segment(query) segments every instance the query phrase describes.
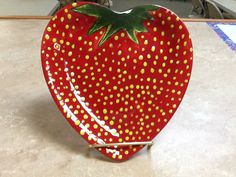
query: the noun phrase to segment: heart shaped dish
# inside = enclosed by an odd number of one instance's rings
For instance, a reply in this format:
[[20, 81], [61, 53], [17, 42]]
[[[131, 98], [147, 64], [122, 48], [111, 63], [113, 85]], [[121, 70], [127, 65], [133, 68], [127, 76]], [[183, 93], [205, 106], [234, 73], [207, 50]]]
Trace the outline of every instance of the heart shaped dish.
[[[49, 22], [43, 35], [41, 52], [42, 66], [45, 78], [53, 99], [68, 122], [90, 145], [107, 145], [115, 143], [122, 144], [149, 142], [164, 128], [175, 112], [181, 102], [187, 88], [191, 74], [193, 55], [192, 43], [187, 29], [183, 22], [171, 10], [155, 5], [147, 5], [135, 7], [124, 12], [115, 12], [107, 8], [94, 3], [79, 2], [69, 5], [59, 11]], [[144, 145], [112, 146], [95, 148], [109, 158], [119, 161], [125, 161], [144, 147]]]

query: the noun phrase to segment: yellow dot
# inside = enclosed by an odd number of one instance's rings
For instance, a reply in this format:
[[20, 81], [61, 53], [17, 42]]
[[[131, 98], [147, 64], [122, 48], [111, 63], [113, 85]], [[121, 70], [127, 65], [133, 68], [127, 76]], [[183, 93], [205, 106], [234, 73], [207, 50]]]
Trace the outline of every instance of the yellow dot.
[[110, 123], [110, 125], [114, 125], [114, 121], [112, 120], [108, 123]]
[[166, 56], [164, 56], [164, 60], [167, 60], [169, 58]]
[[120, 39], [119, 38], [117, 35], [113, 38], [116, 40]]
[[148, 40], [145, 40], [144, 43], [144, 45], [147, 45], [148, 44]]
[[67, 17], [69, 19], [73, 18], [72, 17], [71, 14], [68, 14]]
[[45, 37], [45, 39], [49, 40], [48, 39], [50, 38], [48, 34], [46, 34]]
[[47, 30], [49, 32], [51, 32], [51, 27], [48, 27]]
[[66, 24], [65, 29], [69, 29], [69, 25], [67, 25]]
[[76, 7], [77, 3], [72, 3], [72, 6], [75, 7]]
[[90, 58], [89, 55], [86, 55], [85, 58], [87, 60]]
[[80, 135], [84, 135], [85, 133], [84, 129], [83, 131], [82, 129], [80, 132]]
[[97, 129], [99, 127], [97, 126], [99, 125], [95, 124], [93, 125], [94, 129]]
[[150, 71], [152, 73], [156, 72], [155, 71], [154, 68], [151, 68]]
[[110, 83], [108, 79], [105, 83], [107, 85]]
[[126, 128], [125, 133], [129, 133], [129, 129], [127, 129]]
[[75, 125], [80, 125], [80, 121], [78, 120], [76, 120], [75, 123]]
[[129, 153], [129, 151], [126, 150], [125, 153], [127, 156]]
[[83, 117], [84, 119], [88, 119], [88, 115], [86, 113]]
[[110, 118], [108, 116], [104, 116], [104, 120], [108, 120]]
[[70, 50], [68, 53], [68, 56], [72, 56], [72, 52]]
[[119, 143], [123, 142], [123, 140], [124, 139], [120, 138], [118, 140]]
[[165, 32], [163, 30], [161, 33], [161, 36], [164, 36], [165, 34]]
[[121, 37], [125, 37], [125, 33], [121, 33]]
[[147, 66], [147, 62], [144, 62], [143, 65], [145, 68]]
[[90, 47], [91, 46], [92, 46], [93, 43], [91, 41], [88, 43]]
[[143, 58], [143, 55], [139, 55], [139, 60], [143, 60], [144, 56]]
[[181, 24], [179, 27], [180, 31], [183, 27]]
[[103, 114], [107, 114], [107, 109], [103, 109]]
[[145, 72], [144, 68], [143, 70], [142, 68], [140, 71], [141, 74], [144, 74]]
[[155, 46], [152, 46], [151, 51], [154, 52], [155, 52]]
[[64, 40], [60, 40], [60, 44], [63, 44], [64, 42]]
[[58, 39], [54, 38], [51, 40], [55, 43], [57, 40]]
[[62, 23], [64, 21], [64, 17], [61, 17], [60, 20]]

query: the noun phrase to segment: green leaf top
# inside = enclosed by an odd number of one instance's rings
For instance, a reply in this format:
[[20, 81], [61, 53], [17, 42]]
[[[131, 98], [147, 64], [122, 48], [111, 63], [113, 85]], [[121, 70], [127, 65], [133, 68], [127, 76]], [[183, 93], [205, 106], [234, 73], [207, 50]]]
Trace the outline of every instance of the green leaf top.
[[149, 13], [149, 11], [153, 11], [159, 9], [160, 7], [152, 5], [148, 5], [136, 7], [132, 9], [121, 13], [115, 12], [105, 7], [99, 5], [91, 4], [86, 4], [71, 9], [75, 12], [91, 16], [97, 17], [97, 19], [93, 26], [92, 26], [88, 32], [88, 35], [90, 35], [104, 27], [107, 27], [106, 33], [103, 36], [100, 42], [99, 41], [99, 46], [101, 45], [114, 34], [120, 30], [122, 29], [126, 31], [128, 35], [131, 40], [138, 44], [138, 40], [136, 36], [136, 32], [146, 32], [147, 30], [144, 26], [143, 22], [145, 21], [143, 20], [153, 20], [153, 18]]

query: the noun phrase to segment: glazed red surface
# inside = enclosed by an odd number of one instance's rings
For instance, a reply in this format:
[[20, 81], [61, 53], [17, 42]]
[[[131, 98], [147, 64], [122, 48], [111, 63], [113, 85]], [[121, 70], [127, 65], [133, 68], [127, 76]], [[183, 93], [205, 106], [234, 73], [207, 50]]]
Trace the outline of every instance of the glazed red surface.
[[[72, 127], [90, 144], [105, 143], [132, 142], [151, 141], [165, 126], [172, 117], [181, 102], [184, 95], [190, 78], [192, 65], [192, 44], [187, 29], [181, 20], [172, 12], [164, 8], [151, 12], [154, 18], [154, 21], [149, 20], [143, 21], [148, 32], [137, 33], [139, 44], [137, 44], [127, 37], [127, 33], [123, 30], [118, 31], [109, 39], [100, 46], [97, 45], [106, 31], [105, 27], [88, 37], [87, 32], [96, 21], [96, 17], [76, 13], [71, 10], [73, 6], [69, 5], [57, 13], [51, 20], [46, 28], [43, 36], [41, 53], [42, 57], [42, 65], [46, 81], [53, 98], [59, 108]], [[134, 147], [100, 148], [98, 150], [110, 158], [117, 160], [126, 160], [141, 149], [144, 146], [132, 146]], [[103, 121], [101, 125], [91, 116], [91, 112], [98, 120]], [[90, 114], [86, 111], [81, 103], [84, 103], [87, 108], [91, 110]], [[107, 126], [111, 132], [107, 131], [103, 126]], [[79, 2], [77, 6], [84, 4]], [[78, 97], [81, 98], [81, 102], [78, 101]], [[70, 111], [66, 110], [65, 105]], [[83, 127], [86, 127], [87, 133]]]

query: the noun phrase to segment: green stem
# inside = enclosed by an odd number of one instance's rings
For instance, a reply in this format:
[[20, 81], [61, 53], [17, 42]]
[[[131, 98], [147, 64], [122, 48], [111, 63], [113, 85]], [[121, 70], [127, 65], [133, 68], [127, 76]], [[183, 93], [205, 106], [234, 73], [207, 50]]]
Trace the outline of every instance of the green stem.
[[126, 31], [128, 35], [131, 40], [138, 44], [138, 40], [136, 36], [136, 33], [142, 32], [146, 32], [147, 30], [144, 25], [144, 20], [153, 20], [153, 18], [148, 11], [152, 11], [157, 10], [160, 8], [159, 6], [151, 5], [140, 6], [121, 13], [115, 12], [105, 7], [99, 5], [91, 4], [86, 4], [73, 8], [73, 11], [79, 13], [90, 16], [93, 16], [97, 18], [96, 22], [93, 25], [88, 32], [88, 35], [90, 35], [104, 27], [107, 27], [106, 33], [103, 36], [100, 42], [99, 41], [99, 46], [101, 45], [110, 38], [110, 37], [121, 29]]

